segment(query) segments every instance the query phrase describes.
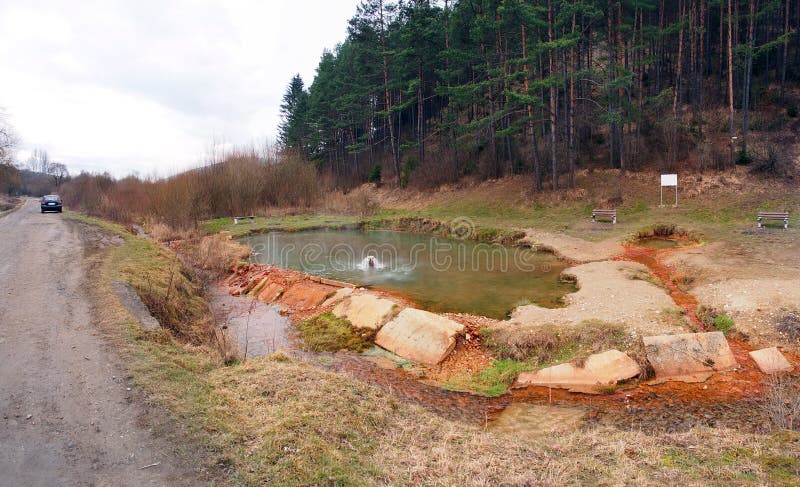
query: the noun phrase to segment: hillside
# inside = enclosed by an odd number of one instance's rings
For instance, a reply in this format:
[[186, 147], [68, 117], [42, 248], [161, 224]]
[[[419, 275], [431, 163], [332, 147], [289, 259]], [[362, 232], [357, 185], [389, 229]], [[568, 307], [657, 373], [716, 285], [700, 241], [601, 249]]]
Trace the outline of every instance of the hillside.
[[758, 164], [767, 172], [786, 174], [780, 131], [796, 133], [800, 40], [796, 34], [800, 16], [789, 0], [709, 2], [705, 0], [615, 1], [444, 1], [362, 1], [341, 44], [322, 55], [315, 78], [306, 89], [300, 76], [293, 77], [282, 104], [281, 144], [314, 160], [340, 184], [350, 185], [368, 180], [429, 187], [471, 176], [487, 178], [529, 173], [535, 190], [575, 187], [575, 173], [585, 168], [656, 169], [669, 172], [730, 168], [736, 164]]

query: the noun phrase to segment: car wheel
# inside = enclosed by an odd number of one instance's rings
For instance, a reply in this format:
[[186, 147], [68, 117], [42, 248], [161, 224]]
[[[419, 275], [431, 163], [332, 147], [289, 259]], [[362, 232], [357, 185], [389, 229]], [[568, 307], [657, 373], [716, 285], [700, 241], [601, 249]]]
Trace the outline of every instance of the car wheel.
[[43, 210], [42, 208], [41, 213], [44, 214], [45, 212], [44, 208]]

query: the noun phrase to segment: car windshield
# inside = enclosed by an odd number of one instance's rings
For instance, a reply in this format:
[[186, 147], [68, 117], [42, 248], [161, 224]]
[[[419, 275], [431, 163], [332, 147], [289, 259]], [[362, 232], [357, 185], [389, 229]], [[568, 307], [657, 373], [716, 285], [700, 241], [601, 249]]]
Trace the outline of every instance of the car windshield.
[[47, 195], [43, 197], [45, 201], [56, 201], [60, 198], [56, 195]]

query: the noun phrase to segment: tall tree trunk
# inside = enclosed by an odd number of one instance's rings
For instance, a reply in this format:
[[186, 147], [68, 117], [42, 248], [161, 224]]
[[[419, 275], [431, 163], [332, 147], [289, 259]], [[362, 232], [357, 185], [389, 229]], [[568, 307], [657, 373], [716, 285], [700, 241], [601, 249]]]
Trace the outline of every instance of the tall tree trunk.
[[703, 140], [703, 122], [704, 100], [704, 84], [703, 82], [705, 74], [705, 27], [706, 5], [706, 0], [701, 0], [700, 7], [700, 18], [699, 59], [699, 73], [700, 83], [698, 95], [699, 115], [697, 119], [699, 137]]
[[690, 73], [692, 120], [696, 127], [700, 117], [698, 103], [698, 75], [697, 71], [698, 63], [698, 24], [699, 26], [697, 0], [691, 0], [690, 17]]
[[[532, 160], [533, 161], [532, 168], [534, 179], [535, 188], [537, 192], [542, 192], [542, 181], [535, 124], [533, 117], [533, 106], [529, 100], [526, 104], [526, 109], [528, 120], [528, 131], [531, 142]], [[526, 26], [522, 24], [521, 29], [522, 51], [522, 56], [524, 60], [524, 68], [525, 72], [524, 83], [525, 97], [531, 97], [529, 81], [531, 77], [531, 73], [527, 55], [527, 45]]]
[[608, 64], [607, 68], [608, 72], [607, 78], [608, 84], [608, 105], [609, 127], [609, 167], [615, 168], [615, 141], [616, 129], [615, 116], [614, 91], [612, 87], [615, 75], [615, 63], [616, 55], [614, 47], [613, 19], [614, 15], [614, 7], [613, 0], [608, 0], [607, 22], [608, 26], [607, 30]]
[[[567, 121], [568, 131], [568, 138], [567, 142], [568, 146], [569, 182], [569, 188], [575, 189], [575, 153], [574, 149], [575, 127], [575, 76], [569, 75], [569, 116]], [[570, 70], [576, 70], [575, 45], [570, 45]], [[573, 37], [576, 31], [576, 13], [573, 11], [571, 31]], [[573, 7], [575, 3], [573, 0]]]
[[680, 0], [679, 5], [681, 26], [679, 30], [678, 43], [678, 55], [676, 68], [675, 89], [673, 100], [673, 111], [672, 138], [670, 152], [670, 166], [671, 170], [675, 170], [676, 166], [677, 144], [677, 130], [682, 118], [680, 98], [683, 61], [683, 48], [684, 28], [683, 24], [685, 17], [685, 0]]
[[[617, 105], [620, 115], [619, 131], [620, 135], [619, 140], [619, 151], [620, 173], [623, 176], [626, 170], [625, 151], [625, 114], [623, 108], [623, 102], [625, 94], [625, 89], [620, 85], [617, 95]], [[625, 60], [625, 44], [623, 40], [622, 33], [623, 12], [622, 7], [622, 0], [617, 0], [617, 16], [616, 39], [618, 55], [617, 66], [620, 71], [626, 67]], [[622, 189], [620, 186], [620, 194]]]
[[[448, 103], [449, 121], [448, 119], [451, 149], [451, 160], [452, 170], [454, 171], [453, 178], [457, 178], [460, 174], [458, 161], [457, 140], [455, 125], [457, 120], [457, 115], [453, 105], [452, 97]], [[450, 15], [449, 0], [445, 0], [445, 45], [448, 55], [446, 58], [446, 70], [448, 74], [448, 80], [447, 84], [448, 92], [448, 97], [451, 86], [450, 59]]]
[[789, 47], [789, 39], [790, 31], [789, 27], [790, 7], [791, 0], [785, 0], [784, 27], [784, 32], [785, 38], [783, 48], [783, 57], [781, 65], [780, 96], [780, 101], [782, 105], [785, 105], [785, 90], [786, 70], [789, 63], [789, 55], [788, 51]]
[[756, 0], [749, 0], [749, 18], [746, 63], [744, 72], [743, 95], [743, 101], [742, 105], [743, 113], [742, 138], [742, 152], [745, 157], [747, 156], [748, 120], [749, 116], [750, 96], [750, 87], [752, 75], [752, 69], [754, 45], [754, 29], [756, 4]]
[[720, 0], [719, 25], [719, 76], [718, 91], [720, 99], [722, 98], [723, 86], [725, 83], [723, 80], [723, 76], [725, 71], [725, 67], [723, 59], [725, 49], [723, 48], [724, 44], [724, 27], [725, 9], [723, 1]]
[[548, 49], [549, 59], [550, 93], [550, 133], [551, 145], [550, 149], [551, 153], [552, 177], [552, 190], [558, 190], [558, 172], [556, 150], [556, 109], [557, 101], [556, 103], [557, 92], [554, 78], [555, 74], [552, 43], [553, 41], [553, 10], [551, 0], [548, 0], [548, 39], [551, 44]]
[[418, 67], [418, 81], [419, 83], [417, 91], [418, 104], [417, 111], [417, 132], [418, 154], [419, 163], [420, 167], [424, 166], [425, 158], [424, 127], [424, 111], [423, 68], [422, 61], [420, 57]]
[[386, 112], [390, 135], [390, 144], [397, 185], [400, 187], [402, 182], [401, 171], [394, 130], [394, 123], [391, 116], [391, 99], [389, 91], [388, 59], [385, 40], [385, 28], [383, 0], [379, 0], [380, 22], [381, 26], [380, 35], [381, 48], [382, 52], [383, 72], [384, 96]]
[[734, 146], [735, 138], [735, 121], [734, 104], [733, 81], [733, 21], [732, 0], [728, 0], [728, 44], [727, 48], [728, 54], [728, 91], [729, 111], [730, 163], [732, 167], [735, 165], [735, 151]]

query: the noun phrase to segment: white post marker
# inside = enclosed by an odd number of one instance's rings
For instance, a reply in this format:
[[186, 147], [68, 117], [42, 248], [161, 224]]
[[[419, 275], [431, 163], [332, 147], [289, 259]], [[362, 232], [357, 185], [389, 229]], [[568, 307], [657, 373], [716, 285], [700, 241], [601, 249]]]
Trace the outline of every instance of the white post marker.
[[661, 205], [659, 206], [664, 206], [663, 199], [663, 188], [675, 186], [675, 202], [674, 206], [677, 207], [678, 203], [678, 179], [677, 174], [665, 174], [661, 176]]

